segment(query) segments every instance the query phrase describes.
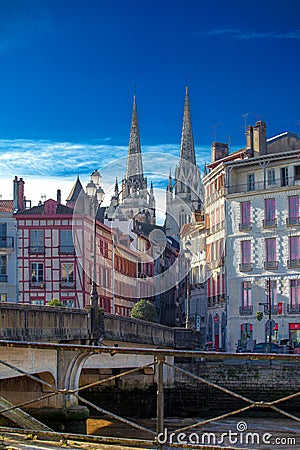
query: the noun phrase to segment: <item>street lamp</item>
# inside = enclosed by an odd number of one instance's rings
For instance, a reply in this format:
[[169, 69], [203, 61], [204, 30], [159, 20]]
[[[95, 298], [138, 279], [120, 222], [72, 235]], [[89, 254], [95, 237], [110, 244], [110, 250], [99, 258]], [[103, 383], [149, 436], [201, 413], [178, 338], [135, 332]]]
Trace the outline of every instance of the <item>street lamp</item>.
[[188, 328], [190, 327], [190, 291], [189, 293], [190, 288], [189, 284], [190, 268], [189, 266], [191, 259], [192, 254], [191, 249], [192, 244], [191, 244], [190, 240], [187, 240], [184, 245], [185, 249], [184, 250], [184, 256], [186, 261], [187, 269], [188, 269], [186, 277], [186, 320], [185, 327]]
[[98, 306], [98, 296], [96, 280], [96, 245], [97, 216], [98, 210], [103, 201], [105, 193], [100, 185], [101, 180], [101, 176], [98, 170], [95, 170], [91, 175], [91, 181], [87, 184], [86, 189], [87, 194], [91, 202], [94, 215], [94, 227], [93, 242], [94, 246], [93, 251], [94, 255], [93, 264], [93, 278], [92, 289], [90, 298], [91, 302], [91, 306], [94, 307]]
[[261, 303], [258, 304], [268, 308], [268, 320], [266, 325], [266, 331], [269, 331], [268, 341], [269, 343], [269, 353], [271, 353], [272, 349], [272, 337], [273, 325], [272, 314], [272, 310], [271, 291], [271, 286], [270, 279], [269, 277], [267, 284], [267, 288], [265, 292], [265, 293], [267, 297], [267, 302]]

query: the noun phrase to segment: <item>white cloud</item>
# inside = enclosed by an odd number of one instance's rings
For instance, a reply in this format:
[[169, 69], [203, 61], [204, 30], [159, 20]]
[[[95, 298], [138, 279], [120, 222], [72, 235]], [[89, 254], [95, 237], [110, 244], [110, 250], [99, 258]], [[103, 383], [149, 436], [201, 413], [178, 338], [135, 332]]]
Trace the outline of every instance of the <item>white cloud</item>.
[[[83, 187], [88, 182], [90, 173], [95, 169], [99, 169], [102, 175], [103, 189], [107, 192], [106, 203], [110, 201], [111, 196], [116, 177], [121, 181], [125, 174], [127, 158], [128, 146], [113, 145], [105, 143], [100, 144], [42, 141], [16, 139], [18, 140], [0, 140], [0, 194], [4, 200], [12, 198], [14, 176], [22, 177], [25, 182], [25, 192], [27, 199], [31, 199], [33, 205], [38, 203], [42, 196], [49, 198], [56, 198], [57, 189], [61, 189], [64, 202], [79, 174]], [[144, 173], [148, 178], [148, 185], [152, 179], [155, 188], [164, 190], [168, 179], [170, 167], [174, 175], [174, 168], [178, 162], [179, 150], [179, 144], [162, 144], [142, 146], [143, 166]], [[204, 162], [210, 159], [210, 148], [204, 146], [196, 148], [198, 166], [203, 167]]]
[[237, 39], [293, 39], [300, 40], [300, 30], [295, 30], [287, 32], [263, 31], [264, 32], [250, 31], [242, 31], [238, 29], [228, 28], [221, 28], [215, 29], [209, 31], [204, 34], [207, 36], [230, 35]]

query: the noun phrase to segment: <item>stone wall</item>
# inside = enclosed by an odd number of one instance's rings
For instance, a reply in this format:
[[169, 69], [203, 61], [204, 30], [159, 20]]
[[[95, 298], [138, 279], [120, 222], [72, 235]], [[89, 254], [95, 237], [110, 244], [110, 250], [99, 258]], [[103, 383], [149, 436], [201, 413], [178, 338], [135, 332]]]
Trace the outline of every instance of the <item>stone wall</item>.
[[158, 324], [136, 319], [120, 316], [108, 314], [104, 314], [104, 338], [107, 340], [118, 341], [122, 341], [134, 343], [141, 343], [166, 347], [174, 347], [174, 329]]
[[0, 303], [0, 339], [7, 340], [32, 341], [65, 341], [86, 339], [88, 331], [88, 315], [87, 311], [76, 309], [57, 307], [4, 303]]
[[[204, 379], [255, 401], [272, 401], [299, 391], [300, 376], [299, 367], [299, 361], [290, 362], [280, 361], [251, 361], [244, 359], [240, 363], [219, 361], [211, 362], [204, 361], [182, 362], [177, 362], [178, 366]], [[199, 415], [217, 411], [228, 411], [247, 406], [246, 402], [236, 397], [232, 396], [206, 384], [197, 381], [175, 370], [175, 388], [166, 390], [168, 409], [179, 415]], [[300, 410], [300, 398], [291, 401], [287, 401], [277, 406], [290, 411]]]

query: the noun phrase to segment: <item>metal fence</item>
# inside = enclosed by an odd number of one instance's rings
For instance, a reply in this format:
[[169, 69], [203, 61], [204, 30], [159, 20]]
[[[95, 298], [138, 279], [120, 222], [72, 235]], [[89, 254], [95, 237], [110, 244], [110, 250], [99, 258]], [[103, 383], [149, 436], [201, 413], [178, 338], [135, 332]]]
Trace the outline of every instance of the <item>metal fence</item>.
[[[0, 341], [0, 346], [37, 349], [72, 350], [78, 352], [89, 352], [91, 356], [96, 354], [125, 355], [147, 355], [153, 357], [153, 362], [126, 371], [74, 389], [60, 389], [30, 373], [28, 373], [4, 360], [0, 360], [0, 371], [2, 366], [8, 367], [21, 375], [25, 375], [31, 379], [45, 386], [52, 391], [35, 399], [5, 408], [0, 410], [1, 414], [15, 409], [21, 408], [56, 395], [74, 396], [81, 403], [109, 417], [138, 430], [149, 434], [150, 439], [140, 439], [99, 436], [78, 434], [53, 431], [46, 427], [42, 429], [0, 427], [0, 433], [16, 433], [25, 434], [30, 433], [43, 438], [56, 438], [63, 441], [72, 440], [108, 444], [162, 449], [164, 445], [159, 438], [165, 431], [165, 425], [164, 408], [165, 404], [164, 395], [164, 365], [188, 377], [193, 381], [199, 382], [245, 402], [246, 406], [208, 419], [199, 421], [184, 427], [179, 427], [175, 430], [172, 430], [172, 434], [177, 435], [189, 432], [214, 422], [219, 421], [256, 408], [262, 408], [269, 409], [299, 423], [300, 418], [293, 414], [287, 412], [279, 407], [284, 401], [294, 399], [300, 396], [300, 391], [273, 401], [255, 401], [201, 377], [170, 362], [168, 357], [181, 358], [196, 358], [210, 361], [219, 360], [224, 361], [229, 359], [242, 360], [275, 361], [279, 362], [284, 361], [293, 362], [299, 365], [300, 355], [262, 354], [232, 354], [224, 353], [160, 349], [148, 348], [116, 347], [64, 344], [5, 341]], [[155, 367], [157, 390], [157, 406], [156, 429], [151, 429], [129, 419], [118, 415], [92, 403], [81, 396], [81, 392], [85, 390], [119, 378], [125, 377], [149, 366]], [[195, 449], [202, 448], [225, 448], [206, 444], [168, 443], [168, 447], [191, 448]], [[226, 448], [239, 448], [235, 446]]]

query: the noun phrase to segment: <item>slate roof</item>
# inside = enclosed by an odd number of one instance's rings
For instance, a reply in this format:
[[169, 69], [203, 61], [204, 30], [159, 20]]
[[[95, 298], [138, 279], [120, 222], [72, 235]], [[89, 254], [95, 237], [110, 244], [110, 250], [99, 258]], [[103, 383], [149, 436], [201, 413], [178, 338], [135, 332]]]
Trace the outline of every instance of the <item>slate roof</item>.
[[76, 202], [80, 194], [83, 189], [82, 185], [80, 181], [79, 176], [78, 176], [76, 181], [69, 195], [66, 200], [66, 201], [71, 202]]
[[13, 200], [0, 200], [0, 212], [12, 212], [13, 210]]
[[[44, 204], [41, 204], [25, 210], [19, 211], [18, 210], [17, 215], [44, 215]], [[58, 203], [57, 206], [56, 210], [56, 214], [68, 214], [72, 215], [75, 211], [73, 209]]]

